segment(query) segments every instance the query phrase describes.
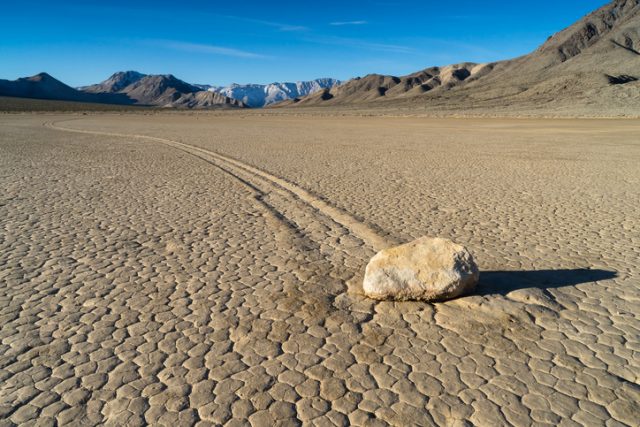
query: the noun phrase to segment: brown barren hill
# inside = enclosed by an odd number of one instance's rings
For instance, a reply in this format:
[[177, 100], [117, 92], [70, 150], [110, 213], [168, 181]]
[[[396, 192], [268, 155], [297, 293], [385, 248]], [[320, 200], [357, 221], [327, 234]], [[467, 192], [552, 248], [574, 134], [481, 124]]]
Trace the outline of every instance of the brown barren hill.
[[603, 112], [611, 110], [635, 113], [640, 112], [640, 0], [615, 0], [585, 17], [566, 29], [552, 36], [534, 52], [515, 59], [486, 64], [465, 63], [426, 69], [403, 77], [372, 75], [353, 79], [343, 84], [303, 98], [283, 103], [278, 106], [323, 106], [412, 107], [419, 106], [457, 109], [474, 108], [504, 108], [512, 106], [539, 110], [545, 108], [557, 109], [586, 108], [590, 106]]

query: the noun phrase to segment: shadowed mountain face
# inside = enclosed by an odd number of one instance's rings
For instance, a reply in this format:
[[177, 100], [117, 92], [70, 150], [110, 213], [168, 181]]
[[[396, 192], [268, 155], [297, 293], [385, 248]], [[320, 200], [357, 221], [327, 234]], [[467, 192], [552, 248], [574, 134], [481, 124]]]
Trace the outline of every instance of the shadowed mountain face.
[[640, 0], [616, 0], [585, 17], [573, 25], [549, 38], [540, 48], [528, 55], [511, 60], [487, 64], [466, 63], [428, 69], [403, 77], [372, 75], [351, 80], [343, 84], [303, 98], [278, 105], [371, 105], [445, 105], [453, 107], [480, 106], [489, 107], [521, 104], [538, 105], [563, 102], [599, 103], [604, 109], [612, 98], [629, 97], [640, 109]]
[[0, 80], [0, 96], [7, 96], [29, 98], [57, 100], [97, 103], [108, 103], [128, 105], [133, 103], [129, 98], [124, 95], [112, 94], [103, 94], [85, 93], [77, 90], [63, 83], [46, 73], [41, 73], [31, 77], [21, 78], [14, 81], [4, 80]]
[[31, 77], [17, 79], [16, 81], [12, 82], [4, 80], [0, 83], [3, 95], [11, 95], [29, 97], [39, 97], [47, 99], [55, 97], [62, 97], [68, 99], [72, 99], [81, 96], [76, 90], [55, 79], [46, 73], [41, 73]]

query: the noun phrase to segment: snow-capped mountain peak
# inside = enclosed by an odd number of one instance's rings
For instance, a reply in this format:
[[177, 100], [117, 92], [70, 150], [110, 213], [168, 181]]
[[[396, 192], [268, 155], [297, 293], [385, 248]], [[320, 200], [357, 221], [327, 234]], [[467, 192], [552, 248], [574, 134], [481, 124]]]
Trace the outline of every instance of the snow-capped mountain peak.
[[330, 88], [341, 83], [338, 80], [329, 78], [321, 78], [310, 81], [304, 81], [281, 83], [274, 83], [265, 85], [255, 84], [234, 84], [224, 87], [212, 87], [207, 90], [222, 94], [226, 96], [240, 101], [252, 107], [261, 107], [273, 104], [290, 99], [303, 97], [326, 88]]

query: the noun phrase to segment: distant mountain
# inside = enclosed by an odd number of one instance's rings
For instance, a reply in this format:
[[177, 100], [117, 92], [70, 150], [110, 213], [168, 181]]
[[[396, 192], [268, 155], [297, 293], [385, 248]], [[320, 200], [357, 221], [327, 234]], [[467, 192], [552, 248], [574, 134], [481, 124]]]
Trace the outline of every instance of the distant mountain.
[[181, 96], [199, 91], [198, 88], [183, 81], [170, 74], [168, 75], [147, 75], [120, 90], [119, 93], [124, 93], [139, 104], [161, 106], [177, 101]]
[[334, 99], [340, 104], [368, 102], [384, 97], [385, 99], [418, 95], [438, 88], [449, 89], [454, 87], [471, 78], [476, 78], [491, 71], [491, 67], [486, 65], [471, 63], [464, 63], [443, 67], [432, 67], [410, 75], [402, 77], [374, 74], [352, 79], [340, 85], [318, 91], [302, 99], [293, 99], [290, 103], [303, 105], [323, 103]]
[[[134, 71], [116, 72], [106, 80], [100, 83], [79, 88], [82, 92], [97, 94], [126, 94], [135, 104], [161, 106], [182, 106], [191, 105], [195, 108], [210, 108], [216, 105], [246, 107], [260, 107], [277, 103], [286, 100], [305, 96], [339, 84], [338, 80], [327, 78], [291, 83], [274, 83], [266, 85], [253, 84], [243, 85], [234, 84], [226, 87], [220, 87], [204, 84], [190, 84], [178, 79], [172, 75], [147, 75]], [[197, 93], [204, 91], [214, 93], [220, 96], [208, 96]]]
[[125, 71], [123, 72], [118, 72], [114, 74], [106, 80], [98, 84], [78, 88], [79, 90], [90, 93], [115, 93], [136, 82], [145, 77], [147, 75], [134, 71]]
[[261, 107], [292, 99], [306, 96], [338, 85], [340, 81], [329, 78], [323, 78], [310, 81], [301, 81], [293, 83], [274, 83], [265, 85], [255, 84], [249, 84], [243, 85], [235, 84], [225, 87], [211, 87], [209, 90], [243, 102], [249, 106], [254, 107]]
[[183, 95], [176, 100], [166, 104], [164, 107], [196, 109], [205, 109], [219, 107], [247, 107], [242, 101], [240, 101], [230, 98], [218, 93], [207, 91], [199, 91]]
[[13, 81], [5, 80], [0, 80], [0, 96], [7, 96], [29, 98], [70, 101], [100, 103], [132, 104], [125, 96], [110, 94], [94, 94], [81, 92], [63, 83], [46, 73], [40, 73], [34, 76], [22, 78]]
[[171, 75], [146, 75], [133, 71], [116, 73], [101, 83], [81, 88], [77, 90], [65, 84], [45, 73], [41, 73], [31, 77], [21, 78], [14, 81], [0, 80], [0, 96], [7, 96], [29, 98], [83, 102], [125, 105], [138, 105], [181, 108], [247, 107], [244, 103], [219, 94], [201, 90], [198, 86], [191, 85]]
[[170, 74], [164, 75], [147, 75], [134, 71], [127, 71], [116, 73], [101, 83], [81, 88], [85, 93], [112, 94], [117, 94], [125, 96], [135, 104], [140, 105], [183, 108], [245, 107], [244, 103], [226, 97], [222, 95], [214, 96], [209, 92], [203, 90], [201, 85], [193, 85], [185, 82]]
[[412, 106], [464, 108], [469, 107], [507, 107], [511, 105], [527, 105], [539, 108], [554, 105], [564, 108], [572, 108], [577, 105], [595, 105], [597, 109], [609, 106], [630, 109], [640, 109], [640, 0], [615, 0], [583, 18], [573, 25], [551, 37], [536, 51], [516, 59], [486, 64], [463, 63], [444, 67], [433, 67], [405, 76], [371, 75], [350, 80], [340, 85], [301, 98], [283, 102], [277, 106], [295, 105], [304, 106], [358, 105], [363, 106]]

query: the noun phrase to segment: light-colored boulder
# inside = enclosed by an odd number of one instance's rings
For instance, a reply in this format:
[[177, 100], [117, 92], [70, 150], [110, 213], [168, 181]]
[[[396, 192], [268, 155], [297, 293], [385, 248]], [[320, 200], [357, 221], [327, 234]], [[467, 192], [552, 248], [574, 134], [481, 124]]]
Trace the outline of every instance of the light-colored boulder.
[[382, 250], [372, 258], [366, 268], [363, 286], [365, 295], [376, 300], [409, 300], [440, 301], [454, 298], [472, 291], [479, 281], [479, 270], [467, 248], [446, 239], [424, 237], [406, 244]]

